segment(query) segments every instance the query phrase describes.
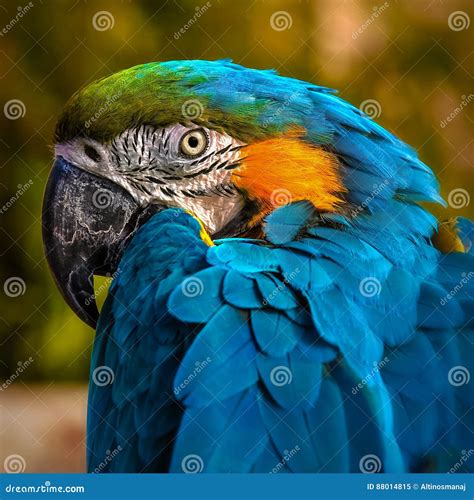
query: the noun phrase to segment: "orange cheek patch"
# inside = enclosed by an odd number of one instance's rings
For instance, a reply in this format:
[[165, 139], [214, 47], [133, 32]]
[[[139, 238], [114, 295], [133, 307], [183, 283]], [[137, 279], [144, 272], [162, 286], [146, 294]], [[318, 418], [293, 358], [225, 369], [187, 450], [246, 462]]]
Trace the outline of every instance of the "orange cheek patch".
[[251, 198], [257, 199], [263, 204], [263, 209], [267, 212], [279, 205], [302, 200], [310, 200], [317, 209], [324, 211], [334, 211], [344, 202], [339, 195], [346, 191], [339, 174], [338, 167], [338, 162], [335, 156], [317, 147], [311, 145], [295, 137], [287, 137], [266, 140], [249, 145], [242, 150], [243, 156], [242, 166], [233, 173], [233, 180], [236, 185], [246, 191]]

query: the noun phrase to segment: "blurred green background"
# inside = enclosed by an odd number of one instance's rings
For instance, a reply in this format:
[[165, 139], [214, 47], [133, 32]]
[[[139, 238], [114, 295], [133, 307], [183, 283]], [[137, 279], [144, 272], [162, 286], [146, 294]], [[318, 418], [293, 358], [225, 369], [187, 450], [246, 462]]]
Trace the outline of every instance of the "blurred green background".
[[[328, 0], [286, 1], [126, 1], [63, 2], [35, 0], [23, 6], [7, 1], [0, 5], [0, 79], [0, 123], [1, 177], [0, 181], [1, 269], [0, 279], [1, 377], [9, 380], [21, 364], [27, 365], [14, 382], [15, 386], [35, 382], [84, 381], [87, 377], [93, 331], [80, 322], [66, 307], [50, 277], [43, 253], [40, 222], [42, 194], [51, 164], [51, 140], [55, 122], [67, 98], [79, 88], [100, 77], [143, 62], [176, 59], [208, 59], [229, 58], [248, 67], [279, 69], [280, 73], [339, 89], [342, 97], [358, 106], [370, 99], [376, 101], [374, 114], [378, 122], [414, 146], [423, 160], [438, 173], [445, 198], [456, 188], [472, 194], [473, 123], [472, 114], [474, 55], [472, 49], [474, 12], [472, 0], [421, 0], [390, 2]], [[452, 206], [437, 212], [439, 216], [474, 215], [473, 204], [466, 199], [461, 209]]]

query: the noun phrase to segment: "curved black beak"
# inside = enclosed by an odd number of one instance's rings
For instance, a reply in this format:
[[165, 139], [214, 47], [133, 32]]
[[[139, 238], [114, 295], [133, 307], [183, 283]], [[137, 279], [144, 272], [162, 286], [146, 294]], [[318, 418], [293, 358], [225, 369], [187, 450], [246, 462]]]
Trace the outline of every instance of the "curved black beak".
[[140, 226], [162, 207], [154, 205], [144, 207], [138, 204], [128, 192], [113, 182], [84, 171], [58, 157], [53, 166], [44, 194], [42, 221], [43, 227], [43, 238], [46, 256], [55, 281], [65, 300], [75, 313], [85, 322], [94, 329], [99, 315], [94, 295], [93, 274], [110, 276], [117, 271], [119, 261], [125, 247]]

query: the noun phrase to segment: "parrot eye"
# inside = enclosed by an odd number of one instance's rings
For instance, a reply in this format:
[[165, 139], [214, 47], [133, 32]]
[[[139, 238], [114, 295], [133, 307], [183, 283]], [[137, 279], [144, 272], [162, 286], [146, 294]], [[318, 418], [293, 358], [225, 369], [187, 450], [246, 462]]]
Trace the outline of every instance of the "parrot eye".
[[200, 129], [190, 131], [183, 135], [181, 139], [180, 146], [180, 150], [182, 154], [188, 157], [194, 157], [200, 155], [205, 151], [208, 146], [208, 137], [206, 133]]

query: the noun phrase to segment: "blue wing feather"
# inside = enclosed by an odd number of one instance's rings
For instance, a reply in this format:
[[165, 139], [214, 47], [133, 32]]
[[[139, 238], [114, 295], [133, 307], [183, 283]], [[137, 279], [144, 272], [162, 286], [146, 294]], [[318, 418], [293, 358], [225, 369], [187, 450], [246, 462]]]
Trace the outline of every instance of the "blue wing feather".
[[[277, 246], [249, 240], [224, 240], [213, 248], [201, 242], [200, 229], [191, 216], [176, 210], [156, 214], [140, 231], [126, 251], [101, 316], [93, 357], [93, 367], [108, 366], [114, 371], [114, 383], [100, 387], [91, 379], [89, 415], [89, 470], [98, 468], [108, 450], [120, 446], [123, 451], [106, 465], [104, 471], [184, 471], [190, 456], [204, 472], [231, 472], [359, 471], [366, 456], [376, 456], [382, 471], [439, 470], [449, 461], [446, 455], [473, 441], [467, 424], [473, 401], [472, 388], [451, 385], [449, 371], [460, 365], [471, 373], [474, 368], [470, 353], [472, 330], [467, 328], [474, 289], [470, 278], [458, 287], [473, 263], [467, 254], [440, 255], [426, 237], [434, 221], [426, 216], [415, 229], [417, 219], [404, 215], [393, 231], [420, 235], [404, 246], [402, 256], [386, 242], [370, 219], [333, 227], [317, 224], [308, 230], [306, 214], [297, 225], [302, 205], [298, 204], [293, 215], [290, 206], [284, 207], [285, 217], [275, 216], [265, 230], [276, 233]], [[367, 294], [361, 284], [364, 278], [371, 278], [380, 287]], [[290, 222], [292, 241], [281, 239], [285, 218]], [[443, 297], [455, 290], [444, 309], [441, 304]], [[154, 233], [166, 239], [156, 246]], [[197, 283], [198, 288], [185, 288], [188, 283]]]

